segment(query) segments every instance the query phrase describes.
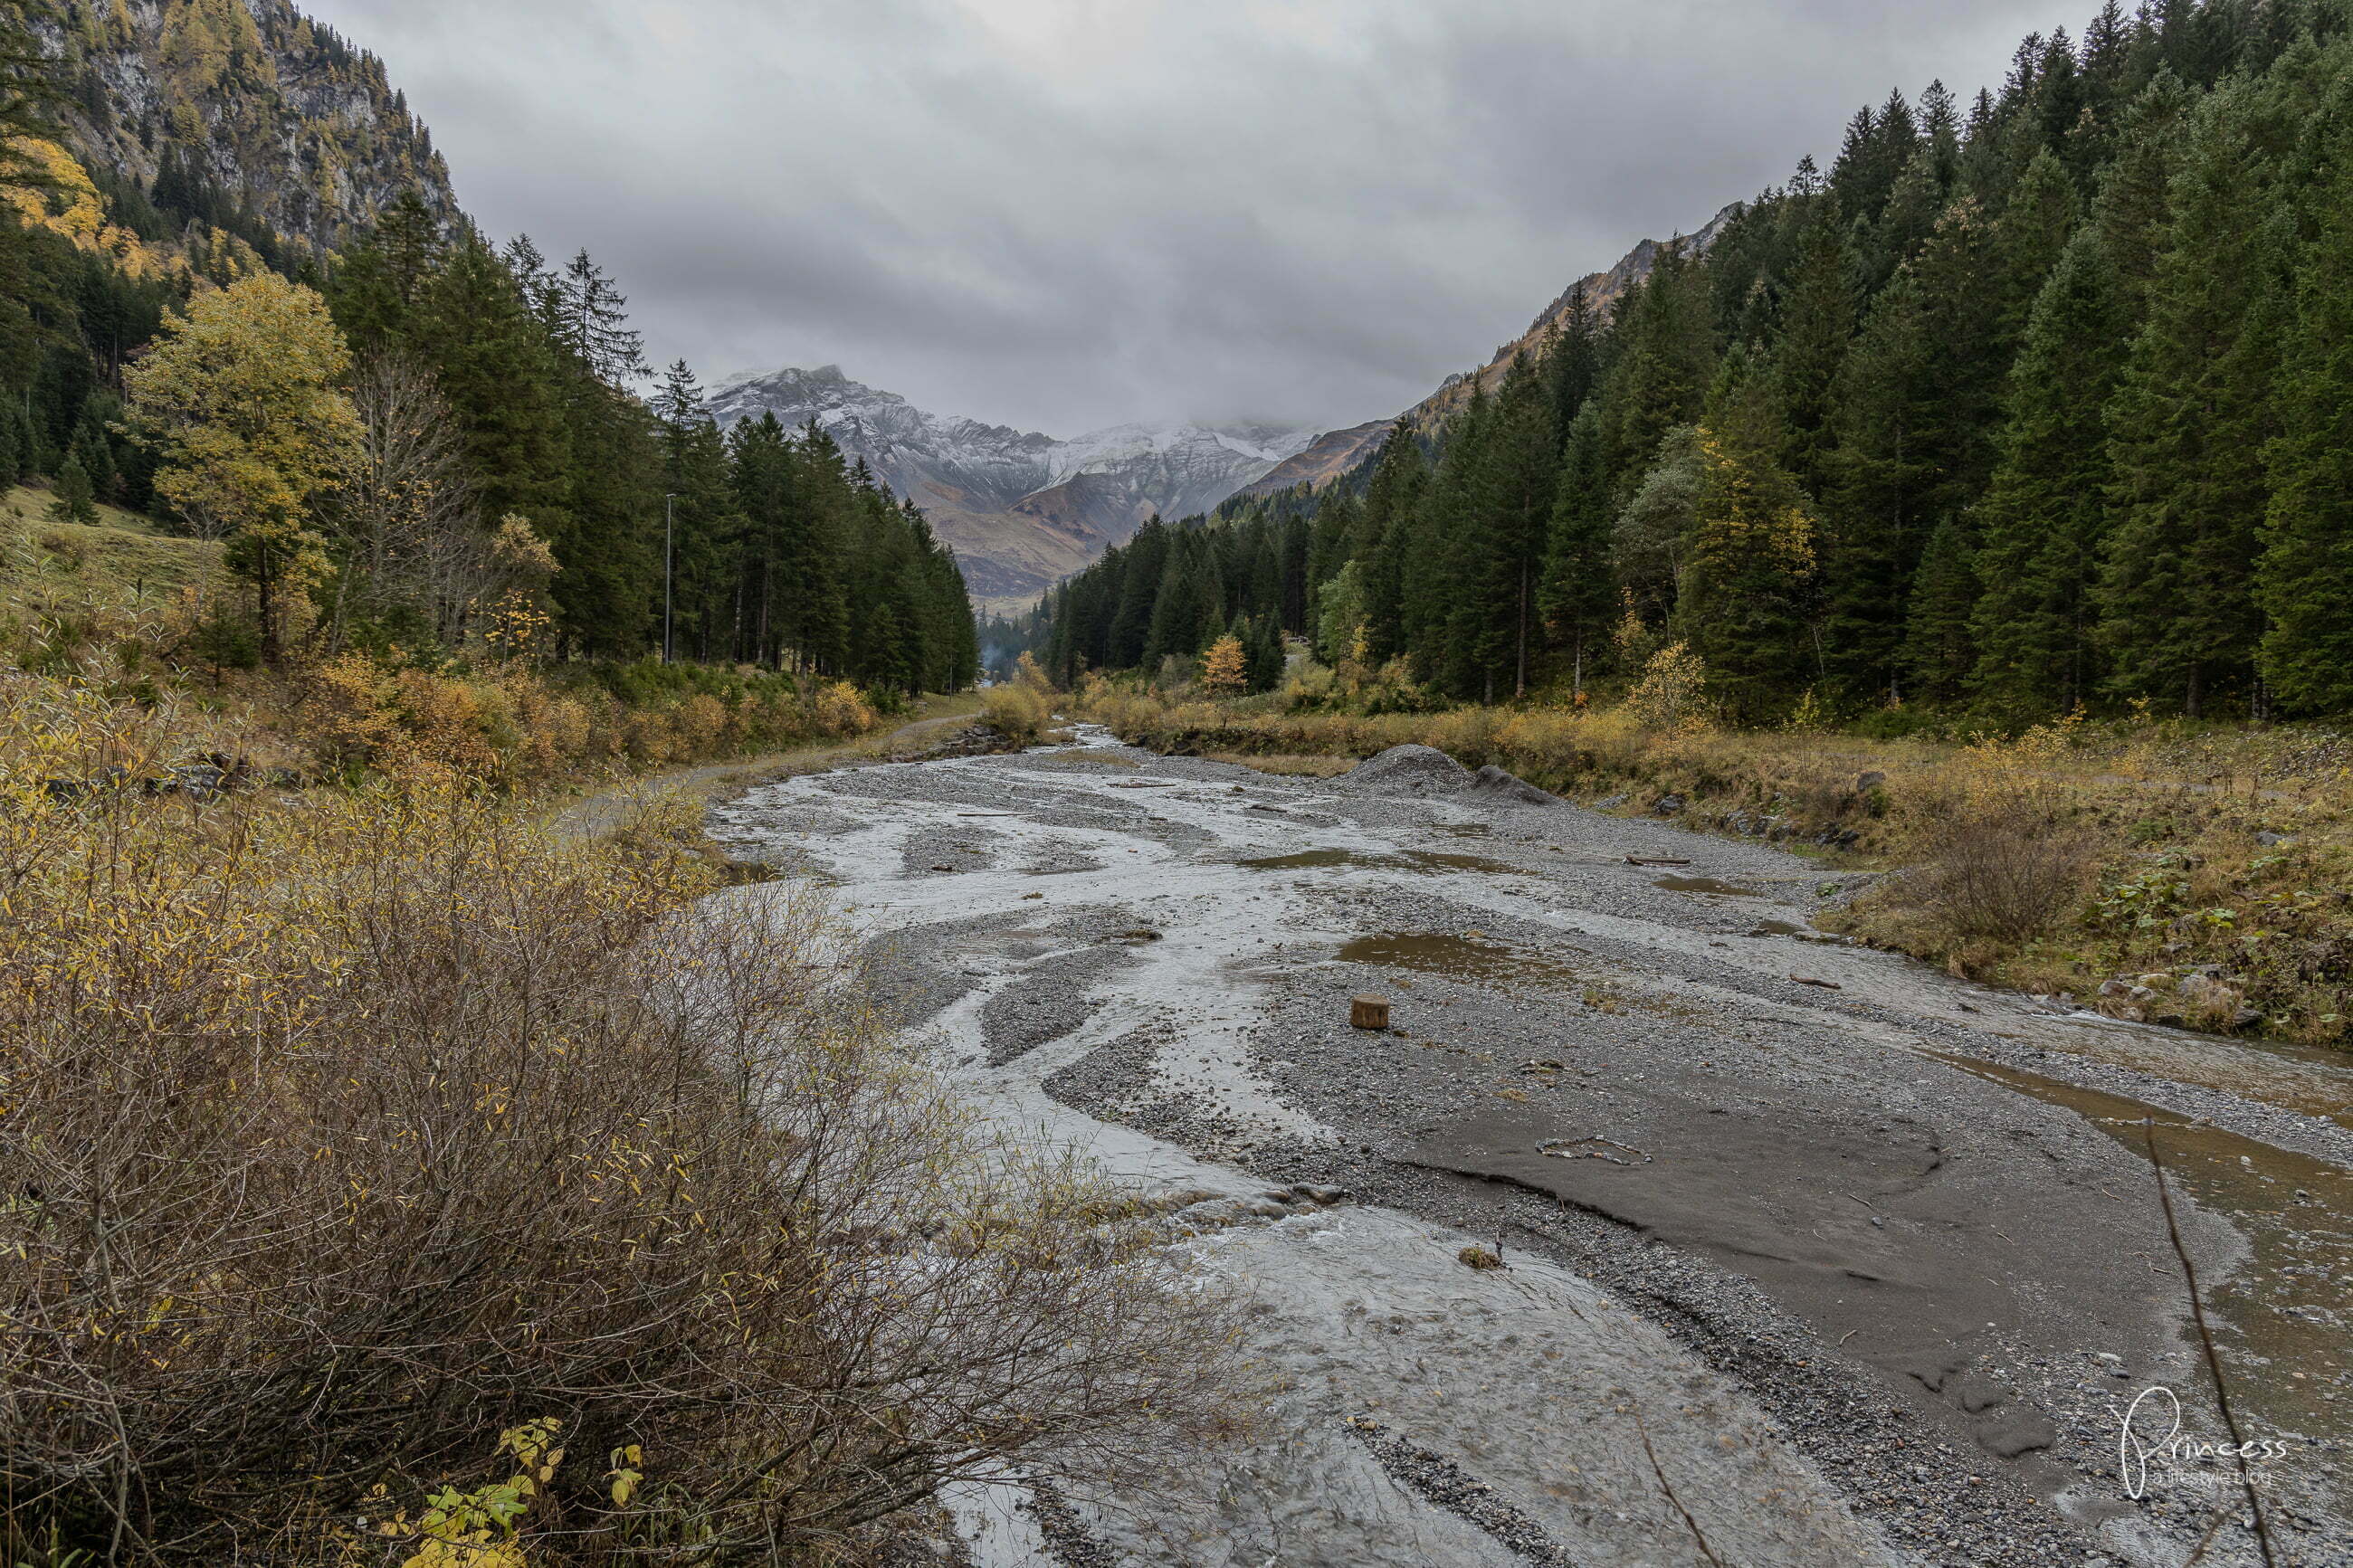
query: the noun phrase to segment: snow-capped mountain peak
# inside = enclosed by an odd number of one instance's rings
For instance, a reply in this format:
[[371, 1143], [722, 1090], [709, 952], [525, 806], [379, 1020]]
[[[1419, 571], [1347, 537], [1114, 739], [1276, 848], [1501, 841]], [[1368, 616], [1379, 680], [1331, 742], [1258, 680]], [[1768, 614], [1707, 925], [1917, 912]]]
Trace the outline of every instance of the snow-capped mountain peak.
[[903, 397], [849, 380], [838, 365], [729, 376], [709, 390], [708, 405], [723, 426], [769, 412], [791, 427], [815, 421], [852, 458], [862, 458], [883, 481], [926, 510], [942, 537], [956, 549], [976, 595], [1000, 600], [1033, 595], [1126, 539], [1154, 514], [1173, 520], [1209, 510], [1307, 446], [1314, 432], [1272, 423], [1120, 425], [1068, 440], [918, 409]]

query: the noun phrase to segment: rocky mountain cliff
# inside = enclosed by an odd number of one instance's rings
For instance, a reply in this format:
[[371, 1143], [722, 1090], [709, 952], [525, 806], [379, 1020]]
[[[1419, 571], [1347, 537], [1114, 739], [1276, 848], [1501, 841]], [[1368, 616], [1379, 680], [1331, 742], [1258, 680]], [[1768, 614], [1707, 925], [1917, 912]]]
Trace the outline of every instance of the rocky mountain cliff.
[[1068, 440], [923, 411], [901, 396], [850, 381], [838, 366], [734, 376], [714, 387], [708, 404], [723, 426], [769, 412], [791, 427], [813, 421], [898, 493], [925, 509], [940, 536], [955, 549], [976, 597], [999, 603], [1027, 599], [1125, 540], [1155, 514], [1174, 519], [1210, 510], [1303, 449], [1314, 433], [1271, 424], [1120, 426]]
[[[1569, 288], [1543, 310], [1521, 337], [1501, 346], [1478, 374], [1479, 380], [1492, 391], [1518, 353], [1535, 349], [1550, 331], [1567, 321], [1578, 289], [1584, 289], [1589, 309], [1606, 312], [1633, 287], [1649, 277], [1662, 247], [1662, 242], [1645, 238], [1609, 269], [1589, 275]], [[1396, 420], [1380, 420], [1320, 436], [1295, 455], [1245, 489], [1246, 493], [1271, 495], [1303, 483], [1318, 488], [1345, 475], [1377, 450]], [[1400, 416], [1418, 428], [1430, 425], [1468, 396], [1472, 379], [1468, 374], [1451, 376], [1434, 394]], [[1727, 205], [1696, 233], [1680, 237], [1694, 254], [1704, 254], [1741, 205]]]
[[118, 252], [132, 242], [184, 247], [194, 256], [217, 255], [228, 240], [253, 247], [264, 260], [291, 262], [340, 246], [396, 196], [414, 189], [438, 216], [456, 214], [447, 165], [376, 58], [297, 11], [289, 0], [32, 0], [24, 9], [36, 36], [60, 62], [66, 151], [94, 183], [111, 234], [89, 239]]

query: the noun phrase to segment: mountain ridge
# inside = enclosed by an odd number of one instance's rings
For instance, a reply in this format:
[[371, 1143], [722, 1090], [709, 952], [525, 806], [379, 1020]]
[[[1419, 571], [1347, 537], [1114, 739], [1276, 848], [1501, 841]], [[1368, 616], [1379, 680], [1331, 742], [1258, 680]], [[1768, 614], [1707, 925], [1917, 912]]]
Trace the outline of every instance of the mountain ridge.
[[[1315, 489], [1340, 479], [1368, 458], [1400, 418], [1419, 430], [1431, 426], [1466, 398], [1473, 375], [1461, 372], [1448, 377], [1434, 393], [1399, 416], [1327, 433], [1237, 494], [1250, 496], [1277, 494], [1303, 484]], [[1582, 288], [1588, 310], [1604, 313], [1650, 275], [1666, 244], [1681, 242], [1695, 255], [1704, 255], [1718, 235], [1746, 204], [1735, 202], [1723, 208], [1701, 229], [1666, 243], [1645, 237], [1611, 268], [1585, 276], [1556, 297], [1518, 338], [1499, 347], [1491, 360], [1476, 373], [1479, 383], [1492, 391], [1519, 353], [1535, 350], [1553, 327], [1565, 323]]]
[[1154, 515], [1174, 518], [1206, 512], [1303, 447], [1316, 433], [1268, 421], [1117, 425], [1067, 439], [922, 409], [904, 397], [853, 381], [837, 365], [732, 374], [709, 390], [706, 405], [723, 427], [770, 413], [790, 427], [815, 422], [852, 458], [862, 458], [882, 481], [925, 510], [940, 537], [956, 550], [979, 600], [1002, 603], [1023, 602], [1124, 542]]

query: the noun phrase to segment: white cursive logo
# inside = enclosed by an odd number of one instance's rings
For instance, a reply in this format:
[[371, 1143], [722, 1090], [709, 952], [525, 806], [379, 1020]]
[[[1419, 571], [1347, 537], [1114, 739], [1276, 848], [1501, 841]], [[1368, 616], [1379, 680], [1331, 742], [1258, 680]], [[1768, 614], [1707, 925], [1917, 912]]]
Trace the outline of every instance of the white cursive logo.
[[[2179, 1399], [2168, 1387], [2158, 1385], [2145, 1389], [2124, 1414], [2119, 1440], [2120, 1474], [2127, 1496], [2139, 1501], [2152, 1485], [2151, 1464], [2156, 1461], [2159, 1484], [2206, 1488], [2243, 1484], [2238, 1473], [2244, 1468], [2246, 1480], [2260, 1484], [2268, 1479], [2260, 1467], [2286, 1458], [2291, 1450], [2287, 1442], [2269, 1438], [2236, 1443], [2197, 1440], [2182, 1436], [2183, 1411]], [[2194, 1467], [2220, 1463], [2229, 1468], [2201, 1472]]]

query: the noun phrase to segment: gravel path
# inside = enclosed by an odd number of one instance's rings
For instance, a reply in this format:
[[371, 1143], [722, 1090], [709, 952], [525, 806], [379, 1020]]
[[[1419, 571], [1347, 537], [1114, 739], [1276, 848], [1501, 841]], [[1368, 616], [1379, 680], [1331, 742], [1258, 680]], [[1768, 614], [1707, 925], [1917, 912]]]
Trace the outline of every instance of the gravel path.
[[[2265, 1050], [2063, 1012], [1821, 937], [1809, 921], [1842, 886], [1797, 855], [1575, 808], [1409, 747], [1335, 780], [1294, 780], [1129, 750], [1090, 730], [1074, 747], [795, 778], [713, 808], [712, 836], [745, 854], [823, 869], [884, 955], [902, 1008], [992, 1112], [1079, 1146], [1137, 1186], [1216, 1194], [1226, 1208], [1196, 1245], [1254, 1294], [1253, 1349], [1288, 1380], [1258, 1439], [1151, 1497], [1025, 1496], [1017, 1479], [951, 1501], [980, 1564], [2182, 1564], [2237, 1484], [2225, 1461], [2157, 1458], [2136, 1500], [2118, 1466], [2127, 1412], [2145, 1388], [2177, 1391], [2184, 1437], [2221, 1441], [2144, 1146], [2154, 1116], [2246, 1435], [2284, 1446], [2263, 1482], [2281, 1563], [2353, 1565], [2347, 1515], [2353, 1448], [2353, 1067], [2317, 1054]], [[2203, 1562], [2255, 1563], [2253, 1536], [2226, 1520]], [[1389, 1031], [1349, 1027], [1352, 995], [1387, 996]], [[2147, 1403], [2131, 1429], [2147, 1448], [2168, 1436]], [[1466, 1266], [1471, 1247], [1501, 1253], [1502, 1268]]]

